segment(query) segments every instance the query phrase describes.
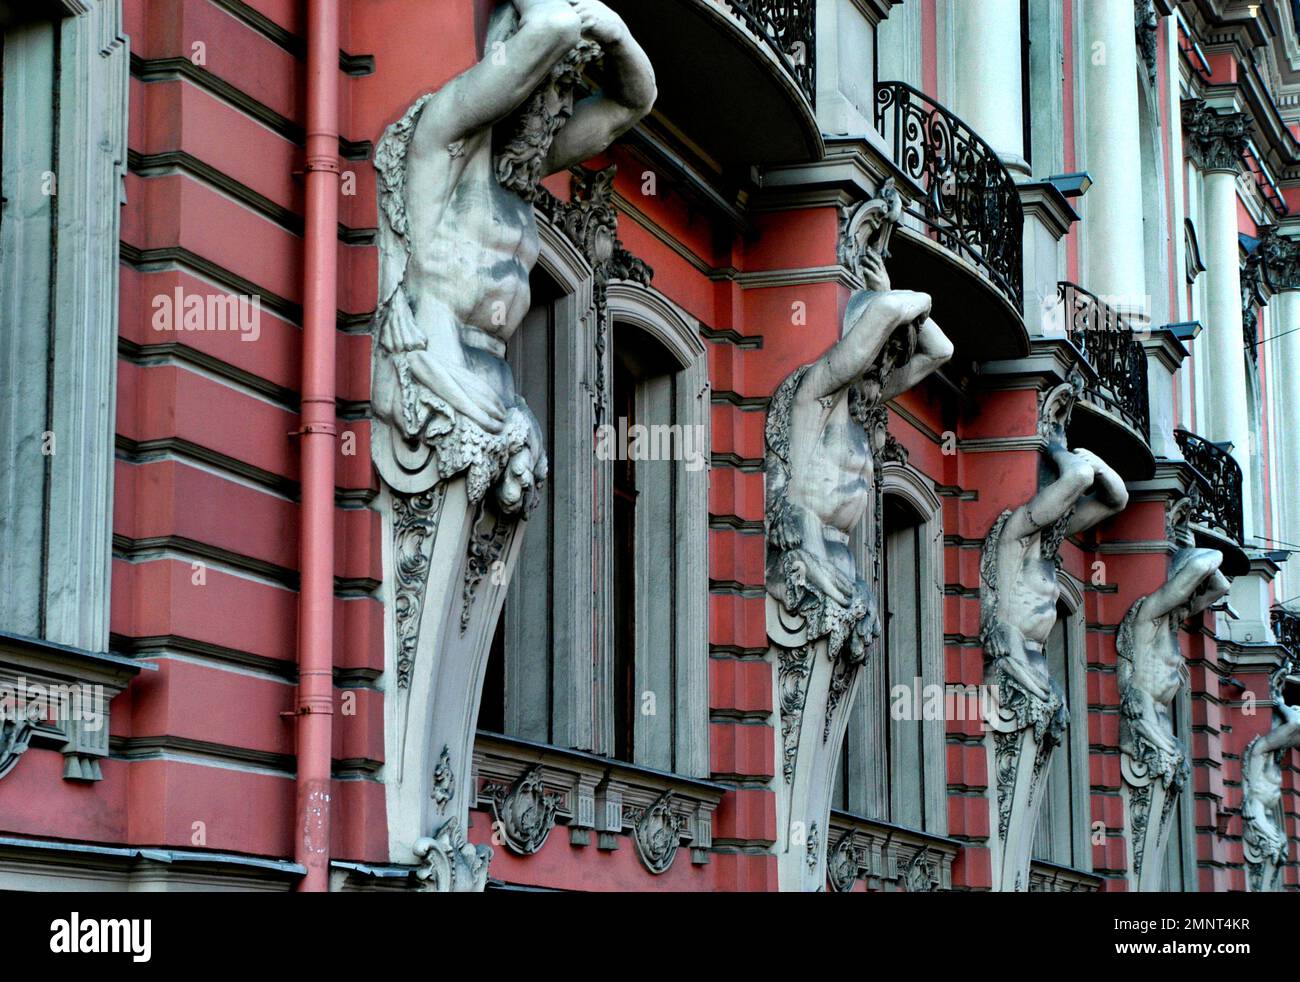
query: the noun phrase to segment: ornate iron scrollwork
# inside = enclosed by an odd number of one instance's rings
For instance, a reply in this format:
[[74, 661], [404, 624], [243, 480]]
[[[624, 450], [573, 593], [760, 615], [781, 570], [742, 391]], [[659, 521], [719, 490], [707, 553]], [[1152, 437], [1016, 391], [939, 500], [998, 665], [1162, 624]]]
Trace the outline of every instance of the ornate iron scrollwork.
[[749, 30], [763, 39], [797, 82], [811, 104], [815, 104], [816, 84], [815, 59], [816, 37], [816, 0], [726, 0], [727, 5]]
[[1202, 491], [1195, 505], [1191, 520], [1195, 523], [1218, 529], [1240, 544], [1243, 537], [1242, 484], [1243, 478], [1240, 466], [1224, 445], [1214, 443], [1183, 429], [1175, 429], [1174, 434], [1182, 455], [1193, 468]]
[[890, 148], [894, 164], [924, 192], [907, 212], [924, 223], [935, 241], [980, 268], [1018, 311], [1022, 306], [1023, 209], [1017, 186], [996, 152], [966, 123], [919, 91], [903, 82], [880, 82], [876, 89], [875, 125]]
[[1127, 317], [1086, 290], [1072, 283], [1063, 282], [1058, 285], [1058, 294], [1063, 306], [1067, 336], [1097, 373], [1098, 382], [1085, 386], [1084, 397], [1123, 419], [1146, 440], [1150, 440], [1148, 371], [1146, 354]]

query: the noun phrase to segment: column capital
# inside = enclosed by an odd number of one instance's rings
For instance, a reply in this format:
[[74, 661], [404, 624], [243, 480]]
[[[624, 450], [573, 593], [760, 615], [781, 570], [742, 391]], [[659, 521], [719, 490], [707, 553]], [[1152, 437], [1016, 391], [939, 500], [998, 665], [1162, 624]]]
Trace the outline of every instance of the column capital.
[[1266, 283], [1271, 291], [1300, 290], [1300, 240], [1282, 234], [1279, 228], [1274, 225], [1260, 228], [1256, 247], [1248, 260], [1257, 263]]
[[1183, 99], [1182, 104], [1182, 120], [1188, 154], [1203, 171], [1239, 172], [1246, 141], [1246, 114], [1237, 112], [1219, 112], [1200, 99]]

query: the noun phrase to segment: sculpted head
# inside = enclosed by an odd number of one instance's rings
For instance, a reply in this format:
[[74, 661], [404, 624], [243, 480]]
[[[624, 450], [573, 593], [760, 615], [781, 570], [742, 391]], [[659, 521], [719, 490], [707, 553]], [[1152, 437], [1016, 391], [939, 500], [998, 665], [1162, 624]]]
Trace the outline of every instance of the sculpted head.
[[[584, 39], [553, 67], [537, 88], [514, 113], [498, 123], [494, 131], [494, 167], [499, 183], [530, 201], [535, 197], [554, 138], [572, 116], [575, 100], [575, 90], [586, 65], [600, 57], [602, 52], [598, 44]], [[493, 58], [497, 45], [509, 39], [519, 28], [519, 14], [514, 3], [508, 2], [496, 8], [489, 23], [485, 48], [485, 58]]]

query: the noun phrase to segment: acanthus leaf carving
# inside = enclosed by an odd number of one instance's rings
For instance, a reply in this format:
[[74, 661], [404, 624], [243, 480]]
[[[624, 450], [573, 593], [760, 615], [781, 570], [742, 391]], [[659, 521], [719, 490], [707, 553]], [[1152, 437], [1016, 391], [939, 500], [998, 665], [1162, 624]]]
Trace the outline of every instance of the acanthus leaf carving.
[[597, 426], [602, 422], [608, 399], [604, 367], [609, 324], [608, 303], [608, 286], [612, 280], [624, 280], [650, 286], [654, 270], [643, 260], [633, 255], [617, 237], [618, 216], [614, 201], [614, 182], [618, 166], [611, 165], [599, 172], [577, 167], [572, 174], [570, 201], [564, 202], [543, 190], [537, 201], [538, 208], [576, 245], [591, 265], [593, 272], [593, 297], [595, 308], [595, 413]]
[[489, 864], [494, 851], [488, 846], [476, 846], [468, 842], [459, 819], [453, 818], [444, 823], [434, 836], [421, 838], [414, 843], [413, 850], [418, 862], [414, 875], [425, 891], [441, 893], [462, 892], [482, 892], [486, 887]]
[[393, 494], [393, 536], [395, 585], [394, 608], [397, 639], [397, 684], [399, 688], [408, 688], [415, 660], [421, 620], [429, 574], [430, 552], [445, 493], [445, 487], [439, 486], [428, 491], [412, 495]]
[[1235, 172], [1240, 170], [1245, 149], [1247, 117], [1243, 112], [1219, 112], [1200, 99], [1183, 99], [1182, 104], [1183, 129], [1189, 155], [1201, 170]]

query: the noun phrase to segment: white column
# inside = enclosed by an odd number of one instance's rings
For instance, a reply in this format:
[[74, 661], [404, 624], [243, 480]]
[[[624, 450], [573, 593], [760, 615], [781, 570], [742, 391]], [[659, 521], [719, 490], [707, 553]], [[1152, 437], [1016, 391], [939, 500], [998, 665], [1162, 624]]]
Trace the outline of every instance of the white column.
[[1252, 527], [1251, 436], [1249, 417], [1242, 315], [1237, 213], [1236, 170], [1213, 169], [1205, 175], [1205, 225], [1203, 241], [1207, 281], [1206, 329], [1198, 341], [1198, 356], [1206, 358], [1209, 366], [1209, 392], [1205, 395], [1210, 418], [1201, 425], [1202, 435], [1216, 442], [1231, 441], [1234, 446], [1233, 454], [1243, 470], [1242, 501], [1245, 533], [1248, 537], [1255, 531]]
[[1028, 167], [1025, 161], [1021, 60], [1021, 21], [1019, 0], [957, 0], [947, 6], [954, 39], [954, 111], [999, 154], [1009, 169], [1027, 177]]
[[[1282, 426], [1300, 425], [1300, 330], [1300, 289], [1292, 288], [1275, 295], [1270, 304], [1274, 320], [1272, 356], [1276, 359], [1275, 383], [1276, 415]], [[1300, 543], [1300, 476], [1300, 442], [1289, 431], [1274, 440], [1280, 472], [1272, 483], [1281, 495], [1281, 530], [1273, 538], [1292, 543]], [[1283, 566], [1284, 593], [1278, 599], [1286, 600], [1300, 592], [1300, 554]]]
[[1121, 305], [1146, 308], [1141, 152], [1139, 139], [1138, 68], [1133, 0], [1088, 0], [1083, 5], [1084, 158], [1082, 164], [1094, 181], [1084, 201], [1084, 237], [1086, 253], [1086, 288]]

